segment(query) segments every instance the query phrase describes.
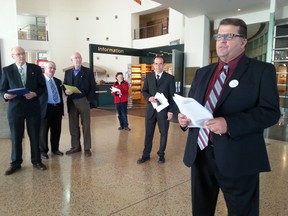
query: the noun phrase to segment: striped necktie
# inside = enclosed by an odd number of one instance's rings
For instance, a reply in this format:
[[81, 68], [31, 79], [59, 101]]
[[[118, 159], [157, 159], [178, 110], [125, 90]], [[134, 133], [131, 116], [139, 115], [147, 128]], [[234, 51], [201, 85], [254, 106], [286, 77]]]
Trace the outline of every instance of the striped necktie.
[[52, 93], [52, 97], [54, 102], [58, 102], [58, 93], [56, 88], [53, 82], [52, 83], [52, 79], [50, 79], [49, 82]]
[[[213, 87], [205, 104], [205, 106], [212, 114], [214, 110], [217, 102], [219, 98], [226, 79], [226, 77], [228, 73], [228, 64], [224, 65], [223, 69], [215, 83]], [[209, 138], [209, 133], [210, 133], [209, 129], [205, 128], [201, 128], [199, 131], [198, 140], [198, 144], [201, 150], [208, 146]]]
[[26, 83], [25, 74], [23, 67], [20, 67], [19, 70], [20, 75], [23, 86], [25, 86]]

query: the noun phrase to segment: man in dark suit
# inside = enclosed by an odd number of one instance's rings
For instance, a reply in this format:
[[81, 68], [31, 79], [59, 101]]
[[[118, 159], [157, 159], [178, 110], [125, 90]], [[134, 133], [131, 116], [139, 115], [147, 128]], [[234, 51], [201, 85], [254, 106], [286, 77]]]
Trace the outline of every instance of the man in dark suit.
[[[273, 125], [277, 122], [280, 116], [279, 99], [277, 88], [275, 67], [271, 64], [249, 58], [244, 54], [247, 41], [247, 26], [243, 20], [227, 18], [221, 21], [218, 29], [218, 33], [213, 36], [216, 41], [216, 49], [220, 62], [202, 68], [197, 71], [189, 92], [189, 96], [195, 99], [213, 113], [214, 119], [206, 121], [206, 128], [190, 128], [184, 156], [184, 164], [191, 168], [192, 178], [192, 207], [194, 216], [214, 216], [219, 189], [223, 192], [228, 211], [228, 215], [255, 216], [259, 215], [259, 173], [271, 171], [263, 134], [264, 129]], [[183, 130], [186, 130], [188, 125], [191, 121], [183, 114], [178, 114], [178, 121]], [[215, 92], [221, 75], [229, 69], [223, 84], [222, 91]], [[208, 145], [204, 145], [205, 137], [203, 133], [205, 130]], [[213, 94], [217, 100], [213, 107]]]
[[90, 103], [94, 101], [95, 99], [96, 84], [93, 71], [81, 65], [82, 63], [82, 58], [80, 53], [76, 52], [71, 55], [71, 60], [73, 64], [73, 68], [69, 70], [65, 71], [64, 84], [71, 86], [76, 86], [82, 93], [74, 93], [65, 88], [65, 93], [68, 97], [67, 98], [67, 104], [69, 119], [69, 126], [71, 137], [71, 149], [65, 153], [68, 155], [73, 154], [81, 151], [79, 117], [81, 117], [81, 120], [83, 132], [84, 144], [85, 156], [90, 158], [91, 154], [91, 140], [90, 117]]
[[44, 94], [40, 97], [41, 109], [41, 117], [40, 140], [40, 150], [42, 159], [49, 159], [48, 153], [49, 149], [48, 144], [48, 133], [50, 129], [50, 134], [51, 152], [55, 155], [63, 156], [63, 152], [59, 151], [59, 144], [61, 133], [62, 116], [64, 115], [64, 110], [62, 92], [62, 81], [58, 79], [54, 76], [56, 69], [56, 65], [53, 61], [49, 61], [45, 63], [44, 75], [46, 84], [46, 90]]
[[[144, 82], [142, 93], [147, 102], [145, 118], [145, 135], [144, 148], [143, 152], [142, 157], [137, 160], [137, 163], [140, 164], [144, 163], [149, 160], [150, 160], [150, 156], [156, 123], [157, 121], [160, 134], [160, 144], [159, 149], [157, 153], [159, 157], [158, 162], [163, 164], [165, 161], [165, 152], [167, 141], [168, 132], [169, 126], [169, 122], [172, 118], [175, 110], [175, 104], [173, 98], [175, 91], [175, 80], [173, 76], [163, 71], [165, 65], [164, 56], [156, 56], [154, 59], [154, 72], [148, 74]], [[154, 97], [158, 91], [158, 93], [163, 93], [170, 105], [159, 112], [154, 109], [152, 103], [158, 103], [160, 102]]]
[[[12, 159], [11, 165], [5, 173], [7, 175], [12, 174], [20, 169], [23, 161], [22, 156], [22, 140], [24, 133], [26, 119], [27, 130], [30, 141], [31, 149], [31, 161], [34, 167], [40, 170], [47, 170], [46, 166], [41, 161], [39, 145], [40, 119], [40, 105], [38, 97], [42, 95], [45, 90], [45, 82], [43, 77], [41, 68], [38, 65], [26, 63], [26, 57], [25, 50], [20, 47], [14, 47], [11, 51], [12, 57], [15, 61], [15, 63], [3, 68], [3, 71], [0, 86], [0, 91], [5, 101], [9, 101], [8, 110], [8, 120], [11, 134], [12, 146], [11, 161]], [[8, 89], [23, 88], [24, 86], [29, 92], [23, 95], [19, 95], [8, 93]]]

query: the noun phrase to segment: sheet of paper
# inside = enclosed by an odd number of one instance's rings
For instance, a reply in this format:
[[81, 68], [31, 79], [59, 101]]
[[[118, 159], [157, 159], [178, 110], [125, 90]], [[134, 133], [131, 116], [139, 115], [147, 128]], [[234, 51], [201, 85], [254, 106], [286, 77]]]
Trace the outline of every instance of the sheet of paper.
[[79, 94], [83, 93], [75, 86], [72, 86], [64, 84], [64, 87], [68, 90], [74, 93], [81, 93]]
[[210, 119], [213, 119], [213, 115], [203, 106], [194, 99], [180, 96], [181, 95], [174, 94], [174, 96], [173, 98], [179, 109], [181, 113], [182, 113], [188, 117], [190, 120], [191, 118], [191, 123], [187, 126], [190, 127], [197, 127], [201, 128], [205, 127], [205, 122]]
[[169, 106], [169, 103], [167, 99], [163, 93], [159, 93], [157, 92], [154, 97], [157, 101], [157, 103], [152, 103], [153, 108], [156, 109], [157, 112], [159, 112], [168, 106]]
[[28, 89], [24, 88], [13, 88], [15, 89], [10, 89], [6, 91], [10, 94], [12, 94], [20, 96], [24, 95], [30, 92]]
[[121, 90], [117, 88], [112, 86], [111, 89], [110, 87], [111, 92], [121, 92]]

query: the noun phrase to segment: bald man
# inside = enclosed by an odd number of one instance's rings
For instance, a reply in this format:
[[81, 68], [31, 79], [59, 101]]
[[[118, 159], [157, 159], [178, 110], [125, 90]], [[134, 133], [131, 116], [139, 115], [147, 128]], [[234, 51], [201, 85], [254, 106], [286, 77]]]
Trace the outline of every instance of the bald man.
[[[25, 121], [30, 142], [31, 150], [31, 161], [34, 167], [40, 170], [47, 170], [46, 166], [42, 163], [40, 153], [39, 143], [40, 121], [40, 104], [38, 99], [44, 92], [46, 87], [44, 77], [43, 77], [41, 68], [37, 65], [26, 62], [26, 55], [25, 50], [21, 47], [18, 46], [11, 49], [11, 55], [15, 62], [7, 67], [4, 67], [0, 84], [0, 92], [5, 101], [9, 103], [7, 112], [12, 144], [11, 162], [10, 167], [6, 170], [5, 175], [10, 175], [21, 169], [21, 165], [23, 161], [22, 154], [22, 143], [25, 127]], [[26, 88], [28, 93], [22, 94], [16, 94], [7, 92], [10, 89], [15, 89], [18, 88]]]
[[76, 86], [82, 93], [74, 93], [64, 88], [64, 91], [67, 96], [67, 104], [69, 120], [69, 127], [71, 138], [71, 149], [66, 152], [67, 156], [68, 155], [76, 153], [81, 152], [80, 131], [80, 125], [79, 116], [81, 119], [83, 135], [83, 139], [84, 155], [89, 158], [92, 155], [91, 150], [91, 140], [90, 117], [90, 104], [95, 98], [96, 84], [93, 71], [87, 68], [82, 65], [82, 58], [80, 52], [76, 52], [71, 55], [71, 61], [73, 65], [73, 68], [65, 71], [64, 84], [72, 86]]

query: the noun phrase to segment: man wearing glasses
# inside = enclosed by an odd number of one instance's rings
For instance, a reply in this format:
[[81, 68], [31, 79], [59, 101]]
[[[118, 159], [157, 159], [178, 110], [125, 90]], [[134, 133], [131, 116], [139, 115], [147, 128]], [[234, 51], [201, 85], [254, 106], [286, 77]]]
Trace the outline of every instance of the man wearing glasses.
[[245, 47], [247, 43], [247, 26], [243, 20], [227, 18], [221, 21], [218, 29], [218, 33], [214, 35], [219, 62], [199, 69], [196, 74], [191, 86], [188, 96], [193, 98], [207, 108], [213, 114], [214, 119], [208, 120], [204, 128], [187, 128], [190, 121], [182, 112], [178, 116], [179, 124], [184, 131], [189, 130], [184, 157], [184, 164], [191, 168], [192, 198], [192, 208], [194, 216], [214, 216], [219, 190], [223, 192], [229, 215], [246, 216], [259, 216], [259, 172], [270, 172], [270, 167], [263, 134], [264, 129], [273, 125], [277, 122], [280, 116], [279, 99], [276, 82], [276, 74], [274, 66], [268, 63], [262, 62], [249, 58], [245, 55]]
[[[46, 87], [44, 77], [43, 77], [41, 68], [37, 65], [26, 62], [25, 50], [20, 47], [14, 47], [11, 51], [12, 57], [15, 61], [15, 63], [3, 68], [3, 71], [0, 84], [0, 91], [2, 96], [6, 102], [9, 102], [7, 115], [11, 134], [12, 148], [11, 159], [12, 161], [9, 168], [6, 170], [5, 175], [9, 175], [21, 169], [21, 165], [23, 161], [22, 156], [22, 142], [25, 126], [25, 120], [26, 122], [27, 130], [30, 141], [31, 151], [31, 162], [36, 169], [43, 170], [47, 169], [45, 165], [41, 161], [39, 144], [40, 122], [40, 104], [38, 99], [44, 92]], [[9, 89], [25, 88], [27, 92], [22, 94], [18, 93], [8, 93]]]

